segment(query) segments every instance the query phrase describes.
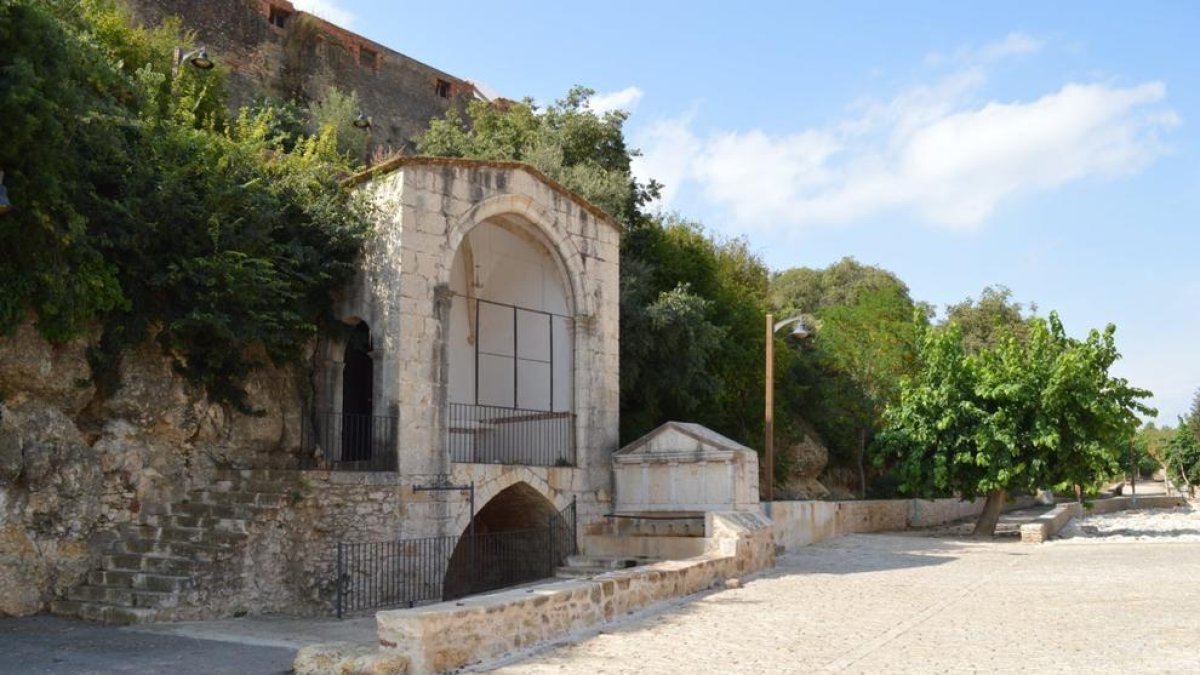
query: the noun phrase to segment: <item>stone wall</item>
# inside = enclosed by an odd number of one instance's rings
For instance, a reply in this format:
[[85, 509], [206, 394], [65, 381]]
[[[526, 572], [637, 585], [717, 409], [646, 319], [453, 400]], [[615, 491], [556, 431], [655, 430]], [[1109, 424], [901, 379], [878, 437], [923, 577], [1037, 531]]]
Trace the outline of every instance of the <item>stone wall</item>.
[[118, 367], [122, 386], [110, 397], [99, 393], [85, 353], [95, 334], [55, 347], [46, 342], [29, 322], [0, 339], [0, 542], [0, 614], [28, 614], [42, 609], [51, 598], [77, 583], [94, 564], [105, 535], [119, 525], [132, 522], [145, 504], [168, 501], [209, 480], [217, 467], [271, 467], [294, 462], [303, 382], [292, 370], [266, 367], [252, 374], [248, 383], [249, 404], [263, 411], [262, 416], [247, 416], [208, 400], [204, 392], [181, 378], [152, 341], [124, 354]]
[[[582, 503], [608, 503], [611, 499], [611, 454], [617, 448], [619, 396], [618, 302], [619, 226], [604, 214], [533, 169], [517, 163], [407, 157], [378, 168], [363, 178], [380, 211], [375, 237], [365, 255], [361, 271], [337, 307], [334, 315], [346, 321], [366, 320], [374, 337], [372, 357], [376, 371], [375, 406], [378, 411], [397, 411], [401, 432], [395, 441], [401, 475], [433, 478], [461, 471], [461, 465], [451, 465], [446, 447], [449, 364], [448, 337], [451, 333], [451, 271], [459, 246], [468, 232], [481, 222], [494, 223], [530, 238], [553, 254], [570, 297], [574, 411], [573, 434], [577, 467], [583, 470], [577, 490]], [[332, 346], [323, 367], [332, 373], [338, 348]]]
[[[197, 44], [207, 46], [211, 58], [222, 68], [229, 69], [231, 105], [236, 108], [264, 95], [304, 101], [319, 99], [328, 87], [357, 93], [364, 113], [372, 118], [371, 144], [412, 150], [411, 139], [425, 130], [431, 119], [443, 116], [452, 105], [461, 106], [476, 94], [473, 85], [305, 12], [297, 11], [288, 0], [126, 0], [140, 20], [153, 26], [172, 16], [180, 17], [186, 30], [195, 32]], [[286, 14], [281, 27], [271, 23], [272, 7], [277, 14]]]
[[525, 589], [498, 592], [420, 608], [379, 612], [376, 617], [380, 649], [371, 655], [343, 645], [319, 645], [302, 649], [295, 662], [296, 673], [338, 672], [338, 668], [351, 667], [374, 673], [371, 668], [395, 668], [389, 672], [434, 673], [452, 670], [473, 662], [564, 637], [576, 631], [607, 622], [655, 604], [685, 596], [772, 566], [775, 553], [768, 520], [753, 512], [708, 512], [706, 523], [710, 551], [701, 556], [603, 574], [584, 581], [560, 581]]
[[982, 511], [984, 500], [966, 501], [955, 499], [912, 500], [865, 500], [834, 502], [818, 501], [772, 502], [763, 506], [774, 522], [773, 534], [776, 544], [788, 550], [846, 534], [904, 530], [913, 527], [928, 527], [978, 515]]

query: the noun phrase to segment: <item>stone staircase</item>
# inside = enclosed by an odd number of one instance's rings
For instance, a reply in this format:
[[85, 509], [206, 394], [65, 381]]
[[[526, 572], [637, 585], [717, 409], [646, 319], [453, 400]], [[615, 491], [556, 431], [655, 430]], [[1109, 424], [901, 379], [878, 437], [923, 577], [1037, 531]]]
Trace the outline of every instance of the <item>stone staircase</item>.
[[611, 517], [606, 527], [581, 536], [580, 553], [567, 557], [566, 564], [555, 570], [558, 578], [583, 578], [666, 560], [686, 559], [704, 554], [706, 546], [704, 518], [682, 513], [675, 516], [655, 514], [647, 515], [629, 514]]
[[210, 485], [190, 490], [183, 499], [165, 504], [144, 504], [135, 522], [119, 526], [106, 546], [98, 568], [90, 572], [84, 582], [68, 591], [66, 598], [52, 602], [51, 613], [105, 623], [127, 624], [200, 617], [213, 614], [206, 596], [229, 589], [231, 579], [222, 579], [238, 566], [254, 523], [270, 519], [284, 506], [298, 485], [296, 472], [273, 470], [232, 470], [221, 472]]

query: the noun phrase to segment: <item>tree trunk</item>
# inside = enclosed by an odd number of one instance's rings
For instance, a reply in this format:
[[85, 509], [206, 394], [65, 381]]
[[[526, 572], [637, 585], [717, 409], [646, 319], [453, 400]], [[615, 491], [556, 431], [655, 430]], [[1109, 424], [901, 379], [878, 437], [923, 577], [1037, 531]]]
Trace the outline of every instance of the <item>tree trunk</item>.
[[988, 538], [994, 536], [996, 526], [1006, 501], [1007, 493], [1003, 490], [997, 490], [988, 493], [983, 510], [978, 519], [973, 533], [974, 537]]
[[858, 467], [860, 482], [860, 491], [859, 495], [861, 499], [866, 499], [866, 488], [864, 460], [865, 450], [865, 440], [866, 428], [861, 428], [860, 433], [858, 452]]

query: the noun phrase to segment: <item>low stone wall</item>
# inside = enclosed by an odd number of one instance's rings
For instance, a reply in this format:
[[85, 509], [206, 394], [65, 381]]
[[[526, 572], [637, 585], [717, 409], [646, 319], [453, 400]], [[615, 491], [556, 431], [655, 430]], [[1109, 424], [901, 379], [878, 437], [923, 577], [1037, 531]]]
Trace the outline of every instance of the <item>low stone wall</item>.
[[819, 501], [792, 501], [764, 504], [764, 509], [774, 521], [773, 534], [775, 543], [786, 550], [803, 546], [846, 534], [904, 530], [913, 527], [928, 527], [947, 523], [964, 518], [977, 516], [983, 510], [984, 500], [967, 501], [956, 499], [867, 500], [835, 502]]
[[1025, 543], [1041, 543], [1055, 536], [1071, 519], [1085, 515], [1094, 515], [1132, 509], [1171, 508], [1186, 505], [1186, 499], [1178, 496], [1125, 496], [1095, 501], [1086, 511], [1078, 501], [1060, 504], [1031, 522], [1021, 525], [1020, 530], [1021, 541]]
[[[775, 551], [770, 522], [760, 514], [749, 512], [710, 512], [705, 516], [710, 550], [702, 556], [607, 573], [587, 580], [554, 582], [533, 588], [515, 589], [412, 609], [379, 612], [376, 616], [380, 647], [373, 659], [394, 668], [406, 663], [408, 673], [437, 673], [546, 641], [557, 639], [584, 628], [609, 621], [654, 604], [698, 592], [718, 583], [773, 566]], [[307, 647], [298, 654], [294, 667], [298, 674], [325, 672], [351, 667], [366, 671], [374, 665], [365, 663], [361, 651], [348, 650], [344, 659], [337, 656], [346, 646], [336, 644]]]

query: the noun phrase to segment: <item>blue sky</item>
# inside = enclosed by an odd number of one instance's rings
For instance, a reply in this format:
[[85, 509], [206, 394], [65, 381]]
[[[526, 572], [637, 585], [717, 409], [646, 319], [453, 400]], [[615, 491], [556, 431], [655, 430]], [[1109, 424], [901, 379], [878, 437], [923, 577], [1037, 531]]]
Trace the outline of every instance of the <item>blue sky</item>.
[[1036, 302], [1042, 314], [1056, 309], [1075, 335], [1113, 321], [1124, 358], [1117, 373], [1154, 392], [1162, 424], [1185, 412], [1200, 381], [1200, 277], [1194, 263], [1200, 251], [1200, 71], [1195, 36], [1200, 34], [1200, 4], [1189, 2], [822, 3], [546, 2], [463, 3], [450, 15], [438, 3], [308, 0], [295, 3], [412, 57], [511, 97], [551, 101], [578, 83], [598, 90], [597, 105], [631, 109], [626, 135], [645, 153], [635, 169], [668, 184], [667, 207], [726, 235], [745, 236], [772, 269], [827, 265], [847, 255], [892, 270], [909, 284], [914, 297], [942, 307], [997, 283], [1010, 287], [1019, 301]]

